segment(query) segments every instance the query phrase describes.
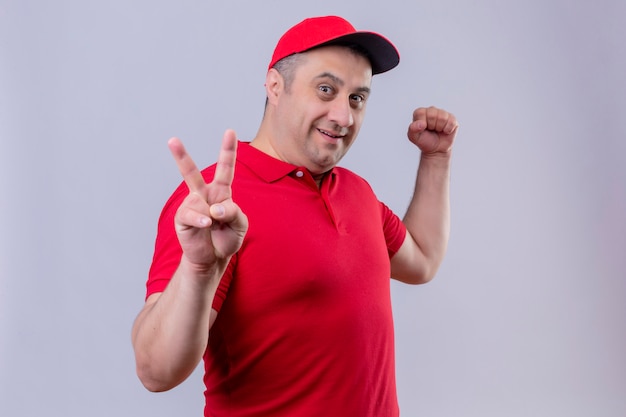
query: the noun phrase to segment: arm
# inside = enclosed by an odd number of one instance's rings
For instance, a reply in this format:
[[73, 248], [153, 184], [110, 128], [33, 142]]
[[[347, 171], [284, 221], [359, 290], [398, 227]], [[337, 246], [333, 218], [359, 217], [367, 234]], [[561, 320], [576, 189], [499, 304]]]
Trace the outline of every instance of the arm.
[[400, 249], [391, 260], [392, 276], [400, 281], [412, 284], [426, 283], [434, 277], [442, 261], [446, 251], [450, 226], [450, 208], [449, 195], [450, 165], [452, 146], [458, 127], [457, 119], [451, 114], [435, 107], [416, 109], [408, 131], [408, 137], [422, 152], [413, 196], [403, 221], [407, 229], [407, 235]]
[[172, 138], [168, 144], [180, 171], [190, 191], [188, 195], [177, 210], [174, 221], [177, 234], [183, 253], [179, 267], [164, 292], [150, 295], [136, 319], [132, 331], [132, 342], [135, 353], [137, 373], [143, 384], [151, 391], [163, 391], [174, 387], [184, 380], [194, 370], [207, 346], [209, 329], [218, 314], [211, 307], [219, 282], [232, 255], [240, 248], [247, 229], [247, 218], [232, 200], [231, 186], [234, 173], [237, 141], [234, 132], [228, 130], [224, 136], [214, 179], [210, 184], [206, 184], [201, 174], [178, 139]]

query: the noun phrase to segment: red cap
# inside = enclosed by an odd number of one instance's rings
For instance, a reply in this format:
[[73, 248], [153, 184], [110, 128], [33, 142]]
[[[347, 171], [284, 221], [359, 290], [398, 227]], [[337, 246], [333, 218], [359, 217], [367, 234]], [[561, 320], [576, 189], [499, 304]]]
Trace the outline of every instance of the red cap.
[[388, 71], [399, 64], [399, 53], [393, 44], [383, 36], [374, 32], [358, 31], [346, 20], [337, 16], [325, 16], [305, 19], [285, 32], [278, 42], [275, 49], [268, 69], [272, 68], [278, 61], [293, 54], [303, 52], [316, 47], [330, 45], [357, 45], [365, 51], [372, 65], [372, 73], [377, 74]]

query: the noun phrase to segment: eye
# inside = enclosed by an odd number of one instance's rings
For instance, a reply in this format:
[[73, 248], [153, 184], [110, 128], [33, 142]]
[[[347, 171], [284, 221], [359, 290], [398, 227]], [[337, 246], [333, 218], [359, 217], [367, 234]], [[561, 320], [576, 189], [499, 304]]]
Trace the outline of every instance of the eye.
[[320, 85], [318, 88], [320, 92], [327, 95], [331, 95], [333, 92], [333, 88], [327, 85]]
[[359, 103], [361, 103], [365, 101], [365, 97], [361, 95], [356, 94], [352, 94], [350, 98], [352, 102], [353, 101]]
[[357, 94], [354, 94], [350, 96], [350, 103], [351, 101], [353, 107], [356, 108], [360, 108], [365, 104], [366, 98], [365, 96]]

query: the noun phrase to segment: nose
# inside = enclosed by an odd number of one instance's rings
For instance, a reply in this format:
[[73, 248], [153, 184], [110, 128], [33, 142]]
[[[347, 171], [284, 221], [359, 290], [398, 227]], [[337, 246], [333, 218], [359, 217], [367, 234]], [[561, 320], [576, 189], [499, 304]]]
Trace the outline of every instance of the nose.
[[342, 128], [348, 128], [354, 124], [354, 120], [350, 103], [349, 99], [342, 99], [338, 98], [333, 100], [331, 108], [329, 113], [329, 117], [330, 121], [336, 124]]

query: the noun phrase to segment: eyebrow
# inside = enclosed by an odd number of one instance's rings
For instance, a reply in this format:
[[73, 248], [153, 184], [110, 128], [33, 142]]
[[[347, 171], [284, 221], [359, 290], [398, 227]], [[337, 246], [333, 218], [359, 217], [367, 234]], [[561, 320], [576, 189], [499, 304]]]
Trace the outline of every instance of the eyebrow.
[[[314, 78], [317, 79], [328, 78], [330, 79], [337, 84], [341, 85], [339, 86], [344, 86], [345, 82], [340, 78], [333, 74], [329, 72], [324, 72]], [[357, 92], [364, 92], [369, 94], [372, 90], [368, 87], [364, 86], [357, 88]]]

